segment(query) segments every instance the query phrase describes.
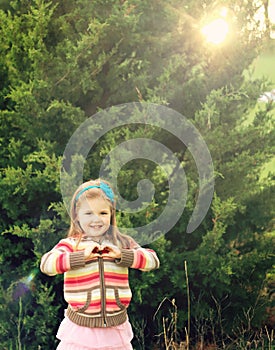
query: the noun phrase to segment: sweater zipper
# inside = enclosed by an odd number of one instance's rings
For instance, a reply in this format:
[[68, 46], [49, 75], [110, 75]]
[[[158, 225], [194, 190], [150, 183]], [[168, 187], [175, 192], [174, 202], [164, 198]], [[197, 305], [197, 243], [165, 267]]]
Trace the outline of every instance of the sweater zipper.
[[105, 292], [104, 268], [103, 258], [101, 257], [99, 257], [99, 265], [100, 281], [101, 299], [102, 316], [103, 316], [104, 322], [104, 326], [105, 328], [107, 324], [106, 319], [106, 296]]

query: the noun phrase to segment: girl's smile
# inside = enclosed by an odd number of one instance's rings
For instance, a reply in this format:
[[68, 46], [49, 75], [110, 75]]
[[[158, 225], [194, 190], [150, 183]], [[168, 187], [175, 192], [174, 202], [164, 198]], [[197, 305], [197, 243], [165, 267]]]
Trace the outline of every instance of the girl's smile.
[[111, 211], [109, 203], [105, 199], [100, 197], [94, 198], [83, 198], [79, 204], [77, 215], [77, 219], [82, 230], [83, 230], [85, 235], [90, 237], [95, 240], [99, 240], [106, 232], [110, 228], [111, 215]]

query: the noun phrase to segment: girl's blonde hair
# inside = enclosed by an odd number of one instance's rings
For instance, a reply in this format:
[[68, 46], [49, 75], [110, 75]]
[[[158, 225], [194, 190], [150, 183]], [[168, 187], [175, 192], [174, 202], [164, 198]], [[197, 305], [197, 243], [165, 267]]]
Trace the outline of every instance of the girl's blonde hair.
[[113, 190], [111, 186], [107, 181], [100, 179], [91, 180], [84, 183], [76, 190], [72, 198], [70, 210], [71, 224], [68, 233], [68, 237], [79, 238], [79, 243], [83, 236], [83, 232], [81, 228], [77, 219], [77, 212], [80, 204], [83, 199], [92, 198], [103, 198], [109, 203], [111, 211], [111, 215], [110, 226], [109, 230], [105, 234], [107, 239], [111, 241], [114, 244], [121, 248], [129, 248], [137, 245], [135, 241], [130, 237], [126, 235], [120, 233], [117, 227], [116, 218], [116, 203]]

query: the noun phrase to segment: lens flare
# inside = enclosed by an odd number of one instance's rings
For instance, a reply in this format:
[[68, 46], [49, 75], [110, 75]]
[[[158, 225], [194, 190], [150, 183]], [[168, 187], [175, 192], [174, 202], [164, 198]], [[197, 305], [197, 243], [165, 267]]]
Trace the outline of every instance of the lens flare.
[[26, 276], [14, 283], [13, 295], [13, 299], [16, 300], [23, 297], [26, 294], [30, 291], [34, 289], [35, 285], [33, 280], [35, 278], [39, 271], [36, 267], [35, 269], [32, 270], [29, 275]]
[[24, 280], [26, 284], [30, 284], [33, 280], [37, 274], [38, 273], [38, 269], [33, 269], [35, 270], [32, 270], [30, 274], [26, 277], [25, 278]]
[[214, 20], [210, 23], [204, 26], [201, 30], [207, 41], [216, 45], [220, 44], [225, 40], [227, 36], [229, 31], [229, 27], [228, 24], [225, 19], [219, 18]]

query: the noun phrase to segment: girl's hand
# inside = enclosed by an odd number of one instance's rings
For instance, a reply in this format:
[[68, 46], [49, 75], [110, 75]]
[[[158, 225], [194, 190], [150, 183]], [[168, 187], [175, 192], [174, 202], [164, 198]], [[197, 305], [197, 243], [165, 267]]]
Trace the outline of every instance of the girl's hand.
[[103, 258], [104, 256], [113, 258], [117, 259], [121, 259], [121, 252], [119, 248], [113, 245], [108, 245], [106, 246], [100, 246], [99, 251], [100, 249], [101, 254], [100, 254]]
[[99, 244], [95, 242], [91, 242], [91, 244], [85, 248], [84, 252], [84, 256], [85, 260], [89, 260], [91, 259], [99, 256], [100, 245]]

